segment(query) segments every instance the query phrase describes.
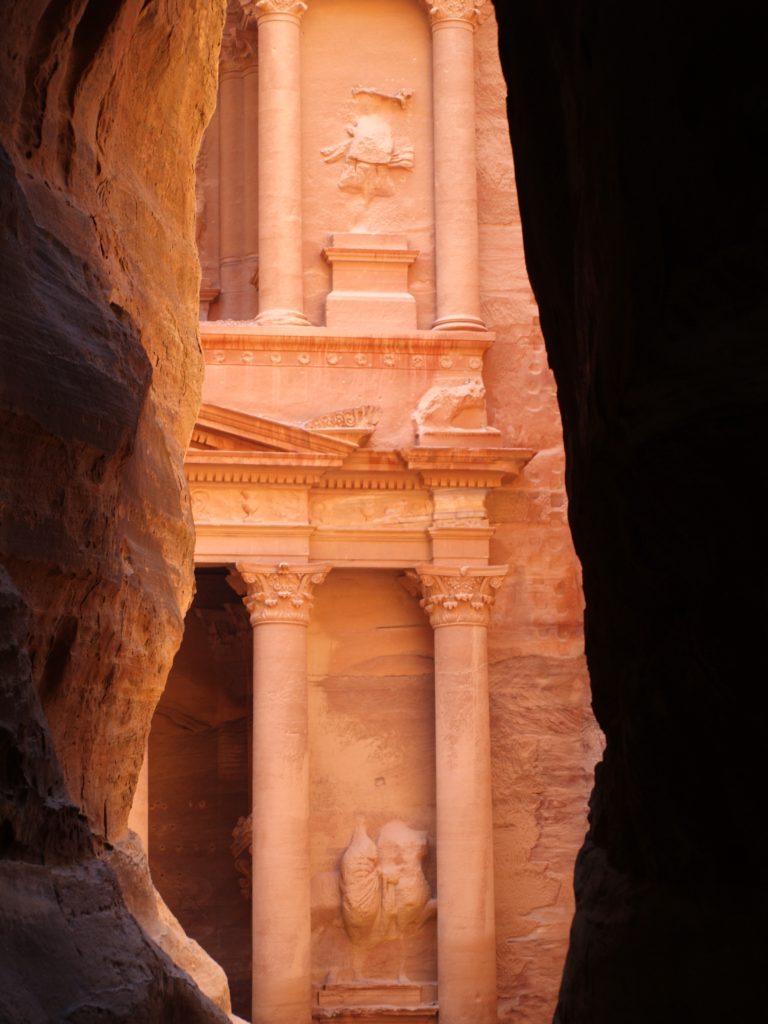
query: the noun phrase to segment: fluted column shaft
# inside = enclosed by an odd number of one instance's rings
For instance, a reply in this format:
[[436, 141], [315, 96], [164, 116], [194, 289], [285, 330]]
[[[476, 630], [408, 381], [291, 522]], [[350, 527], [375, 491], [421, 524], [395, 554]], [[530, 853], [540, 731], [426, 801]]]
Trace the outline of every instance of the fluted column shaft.
[[479, 14], [486, 0], [427, 0], [430, 10], [433, 44], [434, 164], [436, 286], [437, 295], [435, 329], [485, 329], [480, 310], [479, 248], [476, 162], [474, 65], [474, 33]]
[[255, 5], [258, 24], [259, 90], [258, 116], [259, 168], [258, 172], [259, 266], [259, 323], [307, 325], [303, 311], [300, 56], [300, 19], [308, 5], [297, 0], [259, 0]]
[[307, 633], [313, 585], [322, 582], [329, 569], [325, 566], [265, 565], [237, 565], [248, 591], [244, 598], [254, 628], [253, 701], [252, 869], [253, 873], [252, 932], [253, 1024], [308, 1024], [311, 1019], [309, 809]]
[[496, 1024], [497, 1012], [492, 803], [487, 651], [487, 627], [495, 589], [501, 585], [507, 566], [465, 569], [424, 566], [418, 570], [423, 596], [422, 604], [435, 631], [435, 703], [437, 810], [438, 986], [441, 1024]]

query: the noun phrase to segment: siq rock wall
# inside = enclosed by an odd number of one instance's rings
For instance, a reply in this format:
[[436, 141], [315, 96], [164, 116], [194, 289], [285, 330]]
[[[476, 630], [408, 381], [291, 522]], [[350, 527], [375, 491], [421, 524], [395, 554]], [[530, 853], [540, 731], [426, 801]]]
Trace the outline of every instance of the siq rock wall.
[[196, 332], [198, 269], [194, 246], [193, 163], [212, 106], [223, 3], [193, 0], [182, 8], [169, 0], [32, 0], [5, 8], [0, 63], [0, 288], [3, 296], [0, 457], [3, 466], [0, 553], [4, 569], [0, 591], [0, 722], [2, 823], [0, 827], [0, 1021], [215, 1021], [227, 1019], [151, 941], [125, 907], [121, 884], [103, 854], [123, 837], [151, 716], [181, 634], [183, 615], [191, 596], [192, 529], [181, 466], [199, 395], [202, 371]]
[[755, 832], [756, 809], [765, 804], [766, 650], [764, 635], [768, 538], [759, 478], [768, 434], [768, 365], [765, 344], [768, 309], [765, 23], [757, 4], [738, 2], [728, 7], [652, 2], [630, 13], [604, 0], [529, 0], [497, 5], [527, 259], [564, 421], [570, 525], [582, 564], [586, 603], [586, 645], [596, 715], [608, 742], [592, 796], [590, 831], [575, 868], [576, 911], [556, 1019], [559, 1024], [755, 1020], [765, 1007], [766, 895], [763, 846]]

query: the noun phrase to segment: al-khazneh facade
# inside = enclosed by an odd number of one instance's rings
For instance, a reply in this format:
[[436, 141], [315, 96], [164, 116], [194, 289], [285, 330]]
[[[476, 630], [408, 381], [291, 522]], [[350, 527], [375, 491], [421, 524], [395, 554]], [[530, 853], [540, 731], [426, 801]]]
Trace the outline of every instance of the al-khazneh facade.
[[[157, 883], [188, 929], [205, 944], [219, 905], [251, 907], [250, 949], [241, 940], [239, 969], [250, 973], [254, 1024], [297, 1024], [315, 1019], [492, 1024], [538, 990], [535, 933], [541, 934], [546, 991], [555, 989], [570, 905], [569, 862], [581, 837], [592, 749], [581, 653], [578, 575], [567, 537], [556, 410], [522, 262], [491, 10], [486, 0], [231, 0], [221, 58], [220, 99], [200, 157], [198, 200], [204, 401], [185, 461], [197, 531], [198, 596], [177, 667], [161, 706], [149, 757], [150, 857]], [[201, 772], [189, 794], [172, 765], [186, 758]], [[202, 772], [209, 761], [219, 789]], [[250, 676], [236, 694], [231, 679]]]

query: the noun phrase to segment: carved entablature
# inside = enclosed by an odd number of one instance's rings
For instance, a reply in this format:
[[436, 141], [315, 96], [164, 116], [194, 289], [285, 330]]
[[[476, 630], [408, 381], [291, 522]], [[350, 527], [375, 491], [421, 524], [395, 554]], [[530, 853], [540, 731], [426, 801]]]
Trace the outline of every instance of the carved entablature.
[[419, 602], [429, 616], [431, 625], [435, 628], [450, 625], [488, 625], [497, 590], [501, 587], [509, 568], [506, 564], [502, 566], [462, 567], [458, 568], [426, 565], [406, 574], [408, 590], [420, 592], [423, 596]]
[[330, 569], [329, 565], [317, 564], [296, 565], [282, 562], [275, 565], [238, 564], [237, 569], [247, 589], [243, 600], [249, 612], [252, 627], [267, 622], [283, 622], [308, 624], [313, 599], [312, 586], [322, 583]]
[[464, 21], [476, 26], [488, 15], [489, 11], [487, 0], [424, 0], [428, 8], [432, 24], [447, 21]]

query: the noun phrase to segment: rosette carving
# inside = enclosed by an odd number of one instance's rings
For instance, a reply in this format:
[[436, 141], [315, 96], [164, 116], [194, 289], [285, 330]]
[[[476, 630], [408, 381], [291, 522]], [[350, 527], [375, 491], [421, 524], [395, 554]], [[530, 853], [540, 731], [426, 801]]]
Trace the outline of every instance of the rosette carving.
[[264, 622], [290, 622], [307, 624], [314, 598], [312, 591], [314, 586], [323, 582], [330, 568], [326, 565], [315, 564], [307, 565], [295, 565], [286, 563], [271, 566], [242, 564], [236, 567], [247, 589], [243, 600], [249, 612], [252, 627]]
[[424, 566], [406, 574], [410, 581], [409, 589], [418, 588], [422, 595], [420, 603], [427, 613], [433, 627], [462, 624], [488, 625], [491, 611], [498, 590], [501, 586], [508, 571], [508, 566], [466, 567], [457, 568], [433, 566]]

